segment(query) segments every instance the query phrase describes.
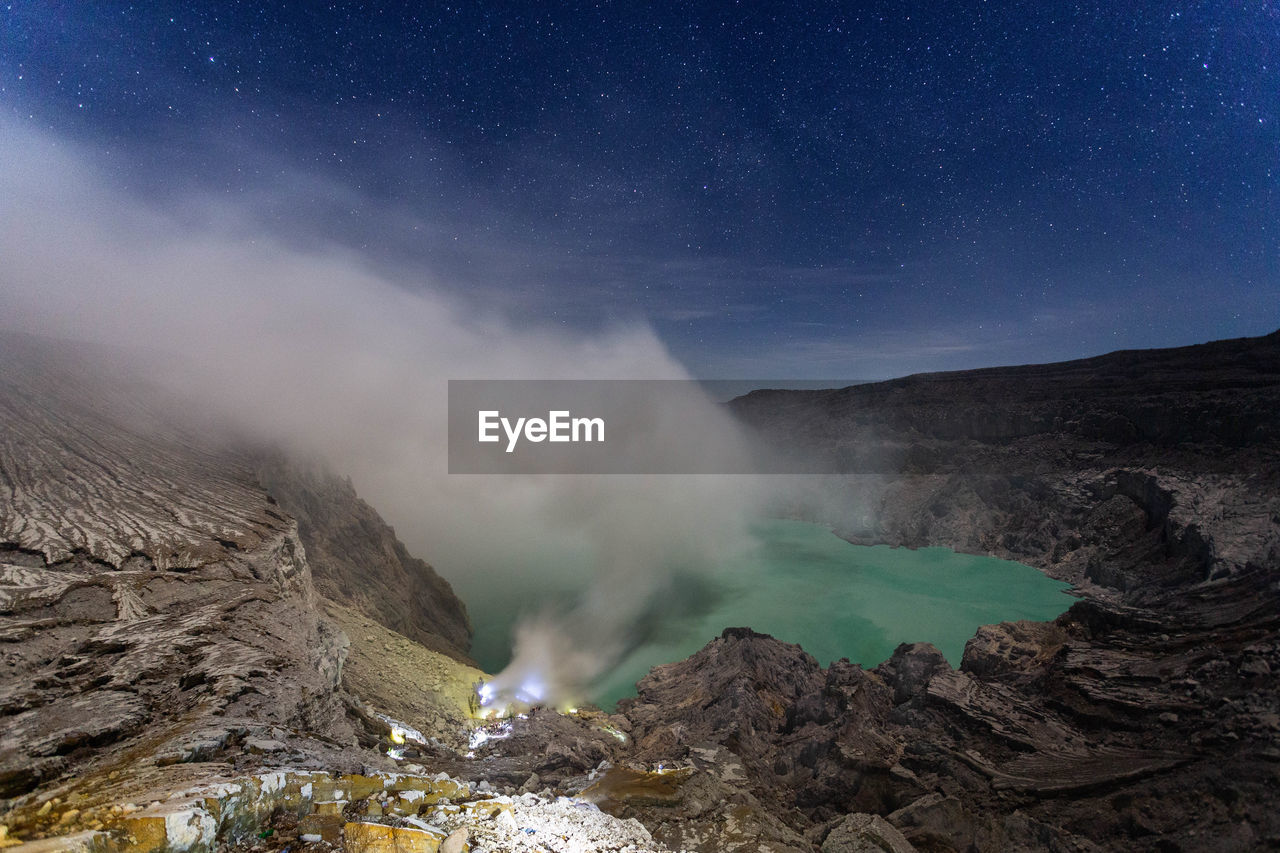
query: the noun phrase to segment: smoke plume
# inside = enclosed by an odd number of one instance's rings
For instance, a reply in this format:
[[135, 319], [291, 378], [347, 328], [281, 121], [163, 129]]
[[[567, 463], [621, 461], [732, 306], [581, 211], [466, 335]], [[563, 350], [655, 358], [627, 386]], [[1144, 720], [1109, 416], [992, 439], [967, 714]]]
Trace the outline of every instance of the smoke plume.
[[[520, 625], [512, 665], [496, 684], [511, 695], [536, 683], [540, 701], [572, 700], [647, 631], [660, 630], [662, 599], [680, 599], [683, 579], [721, 570], [746, 538], [759, 495], [739, 476], [451, 476], [446, 473], [446, 381], [451, 378], [687, 378], [652, 330], [638, 322], [590, 332], [523, 326], [498, 306], [460, 296], [421, 269], [396, 269], [350, 248], [294, 239], [302, 223], [265, 223], [254, 210], [201, 192], [157, 206], [129, 192], [104, 173], [96, 155], [22, 126], [0, 124], [0, 316], [8, 327], [53, 337], [112, 344], [136, 368], [207, 406], [208, 417], [300, 454], [320, 455], [336, 471], [350, 475], [359, 491], [395, 525], [401, 538], [454, 582], [473, 611], [489, 605], [480, 590], [510, 599], [545, 591]], [[687, 415], [702, 423], [664, 424], [654, 446], [697, 457], [744, 452], [727, 415], [711, 402]]]

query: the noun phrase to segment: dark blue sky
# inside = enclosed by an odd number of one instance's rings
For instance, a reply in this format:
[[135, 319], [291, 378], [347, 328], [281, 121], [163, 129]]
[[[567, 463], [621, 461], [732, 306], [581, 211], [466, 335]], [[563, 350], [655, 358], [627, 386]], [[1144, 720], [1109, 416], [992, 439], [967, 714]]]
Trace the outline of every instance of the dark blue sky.
[[874, 378], [923, 370], [1062, 359], [1130, 347], [1165, 346], [1268, 332], [1280, 327], [1280, 2], [1084, 2], [439, 4], [125, 3], [43, 1], [0, 5], [0, 103], [8, 117], [88, 145], [122, 185], [176, 212], [193, 191], [239, 199], [262, 228], [299, 242], [335, 240], [352, 245], [411, 288], [424, 277], [526, 320], [587, 328], [647, 320], [695, 374], [726, 377]]

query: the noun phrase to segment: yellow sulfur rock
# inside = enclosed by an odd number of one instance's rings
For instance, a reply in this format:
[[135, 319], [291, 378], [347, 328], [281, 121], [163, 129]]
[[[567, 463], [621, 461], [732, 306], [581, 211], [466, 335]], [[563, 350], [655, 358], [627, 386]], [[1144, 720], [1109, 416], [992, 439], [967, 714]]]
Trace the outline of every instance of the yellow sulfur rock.
[[513, 803], [508, 801], [491, 800], [480, 800], [462, 804], [461, 808], [475, 819], [480, 820], [493, 818], [503, 812], [513, 811]]
[[147, 853], [164, 848], [168, 843], [165, 817], [159, 816], [130, 815], [123, 820], [127, 833], [133, 838], [126, 848], [131, 853]]
[[207, 849], [215, 843], [217, 825], [210, 814], [198, 806], [188, 803], [174, 805], [166, 809], [158, 804], [151, 807], [145, 812], [128, 816], [121, 822], [134, 841], [123, 848], [126, 853], [147, 853], [171, 849], [184, 850], [194, 848]]
[[352, 800], [362, 799], [376, 792], [383, 790], [385, 782], [382, 778], [372, 777], [356, 774], [348, 774], [340, 777], [337, 783], [337, 788], [345, 792], [345, 798]]
[[438, 853], [442, 840], [435, 835], [421, 830], [365, 823], [347, 823], [344, 828], [345, 844], [345, 853]]
[[424, 792], [424, 803], [433, 804], [464, 799], [470, 796], [469, 787], [465, 784], [460, 784], [451, 780], [447, 781], [433, 782], [432, 786]]

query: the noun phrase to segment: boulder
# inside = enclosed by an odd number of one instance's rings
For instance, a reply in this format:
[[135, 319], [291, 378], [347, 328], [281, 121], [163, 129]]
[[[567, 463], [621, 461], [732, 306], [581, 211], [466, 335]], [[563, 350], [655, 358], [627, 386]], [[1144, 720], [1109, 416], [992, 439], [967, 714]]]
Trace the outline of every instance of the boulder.
[[847, 816], [831, 831], [821, 846], [822, 853], [916, 853], [916, 848], [909, 843], [902, 833], [881, 816], [862, 813], [855, 813]]

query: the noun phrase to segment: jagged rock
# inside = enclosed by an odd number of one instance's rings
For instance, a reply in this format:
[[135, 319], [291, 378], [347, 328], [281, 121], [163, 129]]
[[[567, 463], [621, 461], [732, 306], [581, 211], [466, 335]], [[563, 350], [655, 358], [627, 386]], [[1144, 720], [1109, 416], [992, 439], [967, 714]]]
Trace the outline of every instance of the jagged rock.
[[1057, 624], [1021, 621], [996, 625], [981, 626], [965, 646], [960, 669], [970, 674], [986, 676], [1012, 675], [1029, 676], [1041, 672], [1053, 658], [1063, 650], [1067, 639], [1067, 633]]
[[888, 822], [897, 827], [915, 844], [928, 849], [950, 849], [954, 850], [987, 849], [987, 845], [979, 845], [975, 820], [956, 797], [933, 793], [925, 796], [888, 816]]
[[[619, 706], [634, 728], [639, 754], [657, 759], [683, 757], [694, 743], [720, 742], [744, 758], [753, 759], [767, 752], [775, 734], [787, 724], [787, 711], [802, 696], [821, 692], [826, 679], [815, 660], [797, 646], [775, 642], [761, 643], [756, 640], [773, 639], [746, 629], [730, 628], [696, 655], [683, 662], [656, 667], [637, 684], [638, 699], [622, 701]], [[674, 717], [683, 723], [678, 729], [669, 724]]]
[[[1277, 804], [1263, 784], [1262, 752], [1237, 749], [1246, 737], [1269, 743], [1270, 733], [1243, 709], [1275, 707], [1274, 655], [1244, 649], [1271, 643], [1280, 625], [1276, 578], [1280, 573], [1280, 338], [1277, 334], [1174, 350], [1119, 353], [1070, 363], [927, 375], [824, 392], [755, 392], [730, 404], [771, 445], [846, 472], [858, 498], [842, 516], [821, 500], [795, 510], [832, 525], [851, 541], [912, 546], [941, 545], [1020, 560], [1077, 585], [1082, 600], [1054, 623], [984, 626], [968, 645], [958, 673], [931, 656], [899, 653], [875, 670], [893, 690], [894, 712], [882, 728], [905, 745], [897, 767], [910, 772], [913, 790], [901, 770], [886, 777], [899, 801], [932, 785], [972, 816], [1000, 811], [996, 791], [1034, 798], [999, 824], [981, 818], [973, 831], [990, 849], [1132, 849], [1135, 838], [1165, 849], [1204, 849], [1207, 836], [1222, 850], [1265, 836], [1280, 837], [1280, 824], [1268, 818], [1251, 819], [1246, 833], [1226, 814], [1194, 808], [1192, 791], [1222, 786], [1233, 803]], [[1153, 789], [1165, 792], [1143, 808], [1150, 817], [1116, 819], [1110, 799]]]
[[894, 690], [893, 703], [901, 704], [924, 694], [933, 676], [940, 672], [951, 672], [951, 667], [939, 650], [930, 643], [900, 644], [889, 660], [876, 670]]
[[324, 596], [360, 612], [393, 631], [468, 664], [472, 628], [464, 605], [455, 595], [450, 585], [423, 561], [411, 556], [389, 527], [367, 503], [360, 499], [349, 481], [339, 478], [318, 465], [303, 465], [274, 453], [258, 463], [257, 474], [269, 493], [298, 524], [299, 537], [305, 545], [315, 587]]
[[821, 853], [916, 853], [916, 848], [909, 843], [899, 830], [879, 815], [856, 813], [848, 816], [836, 826], [822, 843]]

